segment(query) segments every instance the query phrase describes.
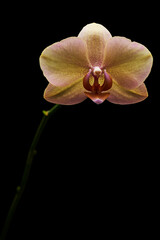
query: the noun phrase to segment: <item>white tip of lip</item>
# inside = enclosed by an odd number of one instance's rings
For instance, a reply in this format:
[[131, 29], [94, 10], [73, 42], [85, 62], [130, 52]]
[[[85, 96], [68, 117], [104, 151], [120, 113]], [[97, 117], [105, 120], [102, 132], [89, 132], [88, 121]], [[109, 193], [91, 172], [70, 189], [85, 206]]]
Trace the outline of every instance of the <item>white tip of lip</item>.
[[100, 104], [104, 102], [104, 101], [98, 98], [93, 100], [95, 102], [93, 103]]

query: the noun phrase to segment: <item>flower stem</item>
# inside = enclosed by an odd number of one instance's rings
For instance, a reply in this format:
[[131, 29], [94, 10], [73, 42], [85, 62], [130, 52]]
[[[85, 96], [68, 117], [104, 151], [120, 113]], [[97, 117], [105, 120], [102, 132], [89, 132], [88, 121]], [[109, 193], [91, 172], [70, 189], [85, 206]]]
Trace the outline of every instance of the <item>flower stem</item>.
[[18, 205], [19, 203], [26, 186], [29, 177], [32, 164], [34, 156], [36, 152], [36, 147], [46, 124], [51, 115], [53, 115], [60, 105], [56, 104], [58, 105], [54, 105], [51, 109], [47, 111], [43, 111], [43, 116], [41, 121], [38, 127], [32, 142], [29, 150], [28, 154], [24, 171], [21, 181], [20, 185], [16, 187], [16, 193], [13, 199], [12, 203], [10, 207], [4, 224], [0, 238], [0, 240], [5, 240], [10, 226]]

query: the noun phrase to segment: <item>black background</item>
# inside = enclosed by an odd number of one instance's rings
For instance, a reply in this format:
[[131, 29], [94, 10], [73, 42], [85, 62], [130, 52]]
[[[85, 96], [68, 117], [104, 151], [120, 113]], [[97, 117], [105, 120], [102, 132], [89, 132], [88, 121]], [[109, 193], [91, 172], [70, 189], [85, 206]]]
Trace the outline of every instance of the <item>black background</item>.
[[153, 237], [158, 225], [156, 221], [157, 212], [159, 171], [158, 139], [159, 135], [159, 93], [158, 89], [159, 79], [158, 68], [159, 64], [158, 19], [157, 6], [147, 2], [104, 2], [100, 1], [88, 2], [46, 2], [28, 3], [15, 4], [4, 7], [5, 17], [3, 26], [4, 30], [1, 49], [3, 56], [1, 100], [1, 131], [2, 145], [0, 166], [1, 178], [1, 198], [0, 212], [1, 227], [14, 195], [16, 187], [20, 182], [28, 150], [37, 127], [42, 117], [42, 110], [50, 109], [53, 105], [43, 100], [43, 92], [48, 82], [43, 76], [39, 66], [39, 57], [44, 48], [55, 42], [71, 36], [77, 36], [84, 25], [93, 22], [102, 24], [110, 31], [113, 36], [124, 36], [145, 45], [153, 53], [154, 63], [151, 73], [145, 82], [150, 96], [144, 101], [138, 104], [123, 106], [105, 102], [101, 105], [96, 105], [88, 99], [81, 104], [70, 106], [62, 106], [51, 120], [50, 119], [37, 147], [37, 154], [34, 160], [30, 177], [26, 190], [19, 205], [7, 239], [34, 239], [43, 238], [59, 239], [66, 237], [72, 238], [96, 236], [100, 239], [102, 234], [116, 236], [136, 236], [139, 230], [139, 236], [149, 235]]

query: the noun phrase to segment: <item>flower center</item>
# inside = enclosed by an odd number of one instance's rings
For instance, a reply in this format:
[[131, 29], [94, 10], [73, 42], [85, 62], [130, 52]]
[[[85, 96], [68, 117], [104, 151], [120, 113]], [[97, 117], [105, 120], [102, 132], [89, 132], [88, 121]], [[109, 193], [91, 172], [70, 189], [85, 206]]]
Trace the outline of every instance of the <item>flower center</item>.
[[106, 69], [103, 70], [97, 66], [92, 69], [89, 69], [89, 71], [85, 76], [83, 79], [83, 84], [84, 88], [89, 92], [84, 92], [86, 95], [88, 97], [94, 102], [98, 104], [99, 104], [105, 101], [110, 94], [109, 92], [103, 92], [109, 90], [112, 86], [112, 80], [111, 76], [107, 73]]
[[96, 67], [94, 67], [92, 71], [94, 76], [100, 77], [99, 76], [101, 75], [102, 71], [97, 65]]

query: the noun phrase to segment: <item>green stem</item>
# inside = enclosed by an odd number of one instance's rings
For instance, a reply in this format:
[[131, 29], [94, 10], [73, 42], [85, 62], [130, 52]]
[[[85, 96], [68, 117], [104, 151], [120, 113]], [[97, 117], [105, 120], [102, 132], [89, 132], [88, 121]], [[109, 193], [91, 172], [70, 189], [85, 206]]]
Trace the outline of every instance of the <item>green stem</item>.
[[26, 186], [29, 177], [32, 164], [34, 156], [36, 152], [35, 150], [41, 135], [48, 120], [53, 113], [57, 110], [60, 105], [56, 104], [58, 105], [54, 105], [49, 111], [43, 111], [43, 116], [41, 121], [38, 127], [36, 132], [29, 150], [28, 154], [24, 171], [20, 185], [16, 188], [16, 193], [13, 199], [12, 203], [10, 207], [4, 224], [0, 238], [0, 240], [5, 240], [8, 231], [15, 213], [18, 205], [19, 203]]

